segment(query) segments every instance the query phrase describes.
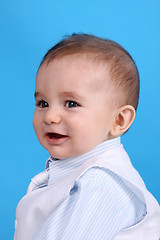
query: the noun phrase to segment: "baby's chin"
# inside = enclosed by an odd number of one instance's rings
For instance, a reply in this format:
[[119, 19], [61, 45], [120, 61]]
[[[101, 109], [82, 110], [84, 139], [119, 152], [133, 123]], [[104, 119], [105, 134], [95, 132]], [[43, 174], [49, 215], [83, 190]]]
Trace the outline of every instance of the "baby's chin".
[[84, 146], [80, 146], [80, 144], [78, 147], [74, 148], [74, 146], [70, 147], [66, 146], [67, 144], [66, 145], [62, 145], [51, 147], [46, 148], [46, 149], [50, 155], [51, 156], [55, 158], [60, 160], [73, 158], [77, 157], [82, 156], [82, 155], [87, 153], [96, 147], [98, 144], [87, 146], [87, 147], [83, 145]]

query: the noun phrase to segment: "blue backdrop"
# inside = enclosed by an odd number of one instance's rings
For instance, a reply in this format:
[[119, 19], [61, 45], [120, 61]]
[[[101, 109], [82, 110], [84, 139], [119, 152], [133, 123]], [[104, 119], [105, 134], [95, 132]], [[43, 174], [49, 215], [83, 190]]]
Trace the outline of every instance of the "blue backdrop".
[[0, 52], [1, 56], [0, 60], [1, 110], [0, 124], [1, 128], [0, 147], [0, 167], [1, 189], [0, 206], [1, 210], [0, 235], [0, 239], [8, 240], [13, 238], [14, 228], [15, 211], [17, 203], [25, 193], [30, 180], [34, 175], [43, 170], [48, 154], [40, 145], [35, 136], [32, 125], [32, 120], [34, 109], [34, 97], [33, 99], [36, 71], [38, 66], [43, 56], [48, 49], [65, 35], [75, 32], [85, 32], [112, 39], [123, 45], [132, 55], [139, 69], [141, 81], [140, 103], [135, 121], [130, 131], [121, 139], [130, 156], [134, 165], [138, 170], [143, 178], [148, 188], [160, 203], [160, 197], [159, 193], [160, 187], [159, 175], [160, 169], [160, 72], [160, 0], [136, 0], [132, 1], [124, 0], [116, 0], [112, 1], [104, 0], [83, 0], [79, 1], [69, 0], [14, 0], [0, 0]]

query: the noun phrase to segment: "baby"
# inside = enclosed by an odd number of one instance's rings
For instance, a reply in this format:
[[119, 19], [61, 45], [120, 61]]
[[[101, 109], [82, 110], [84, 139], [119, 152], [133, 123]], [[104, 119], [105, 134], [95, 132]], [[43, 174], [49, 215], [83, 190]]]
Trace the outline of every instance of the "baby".
[[44, 57], [37, 72], [35, 97], [36, 105], [33, 121], [34, 130], [41, 145], [49, 152], [50, 156], [47, 162], [45, 171], [34, 177], [29, 186], [27, 194], [18, 204], [16, 214], [17, 219], [15, 223], [16, 227], [14, 239], [19, 240], [91, 240], [109, 240], [113, 239], [140, 240], [158, 240], [160, 236], [160, 209], [158, 203], [147, 190], [140, 176], [131, 164], [128, 156], [120, 142], [120, 138], [130, 127], [134, 120], [139, 98], [139, 77], [137, 68], [131, 56], [118, 44], [112, 41], [85, 34], [73, 34], [60, 42], [48, 51]]

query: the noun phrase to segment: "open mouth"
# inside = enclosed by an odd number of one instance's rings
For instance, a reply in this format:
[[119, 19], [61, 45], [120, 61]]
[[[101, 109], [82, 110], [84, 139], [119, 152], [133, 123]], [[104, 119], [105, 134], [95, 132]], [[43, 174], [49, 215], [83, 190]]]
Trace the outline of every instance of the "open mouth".
[[49, 133], [47, 134], [48, 138], [53, 139], [59, 139], [69, 137], [66, 135], [64, 135], [56, 133]]

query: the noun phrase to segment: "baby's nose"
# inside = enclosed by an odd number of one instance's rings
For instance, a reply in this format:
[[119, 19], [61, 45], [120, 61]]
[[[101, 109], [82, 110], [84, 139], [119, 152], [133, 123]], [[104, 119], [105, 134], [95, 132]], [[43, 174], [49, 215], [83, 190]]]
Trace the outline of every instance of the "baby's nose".
[[47, 124], [53, 124], [53, 123], [57, 124], [61, 122], [61, 118], [60, 111], [58, 109], [54, 108], [55, 109], [51, 108], [48, 108], [45, 114], [44, 118], [44, 122]]

